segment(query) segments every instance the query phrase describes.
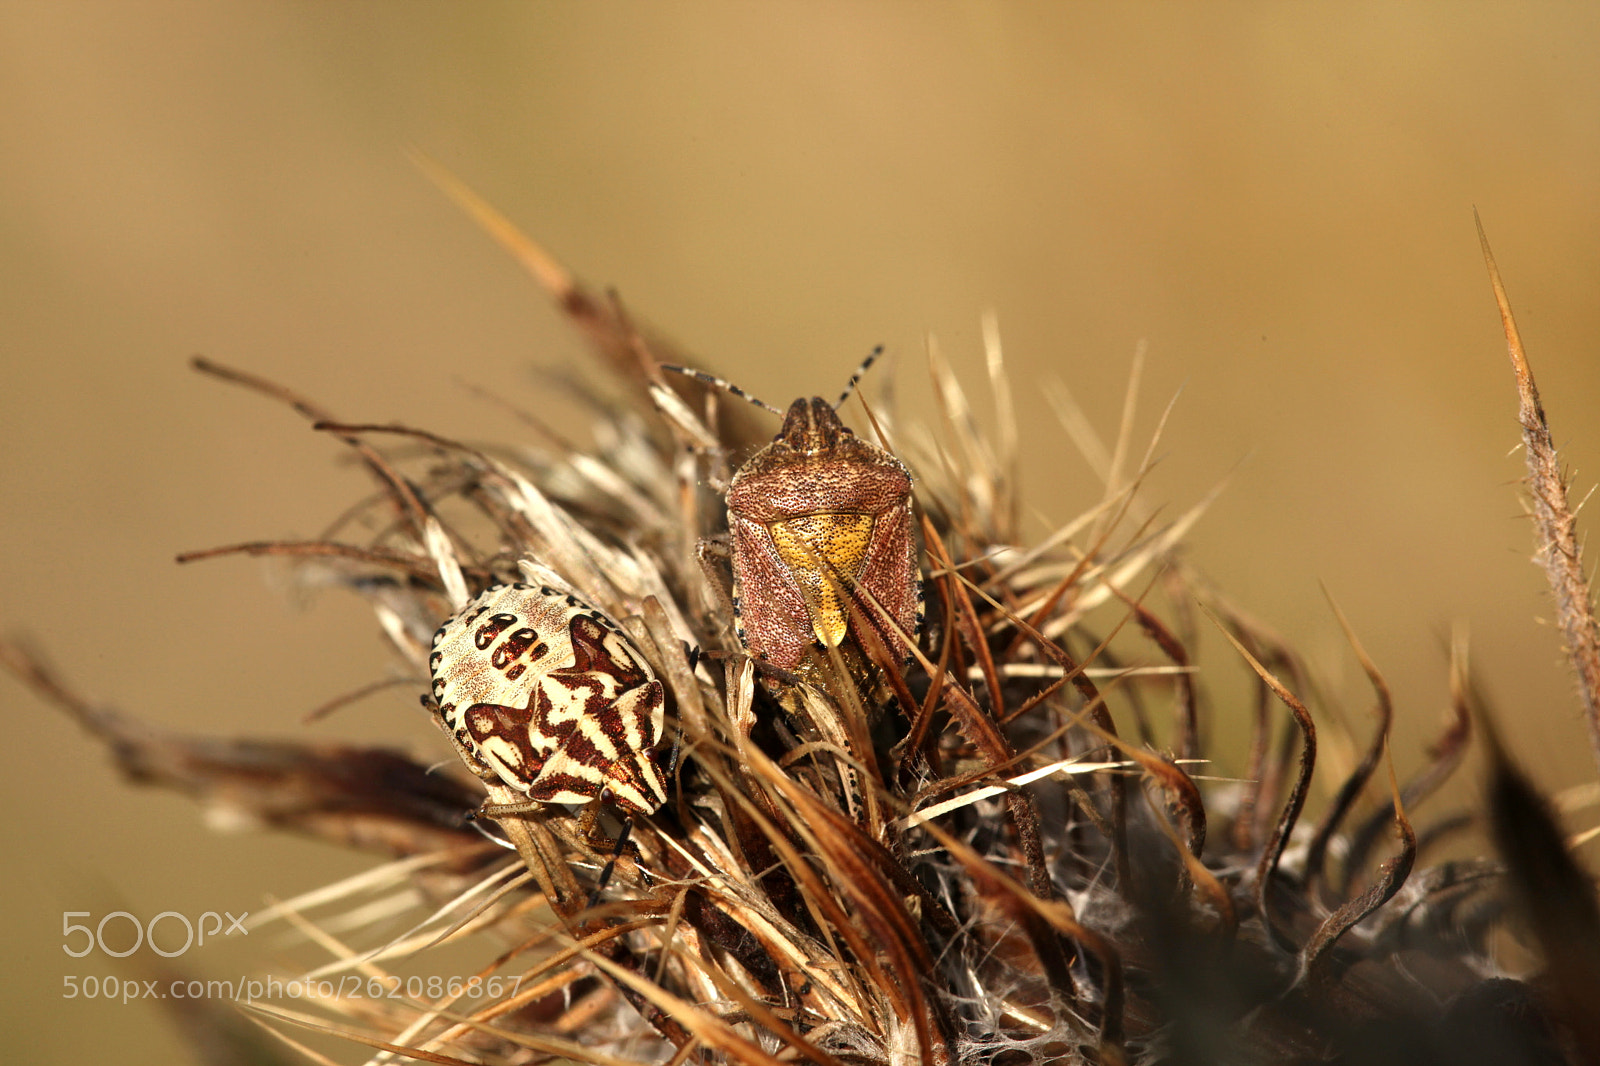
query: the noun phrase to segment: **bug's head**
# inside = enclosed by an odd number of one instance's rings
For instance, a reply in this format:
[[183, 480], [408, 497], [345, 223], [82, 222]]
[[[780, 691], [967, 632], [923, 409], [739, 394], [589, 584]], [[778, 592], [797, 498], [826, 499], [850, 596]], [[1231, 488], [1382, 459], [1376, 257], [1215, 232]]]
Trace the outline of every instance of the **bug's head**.
[[837, 445], [841, 438], [854, 436], [852, 431], [841, 422], [833, 406], [819, 397], [795, 399], [785, 414], [784, 421], [776, 440], [801, 453], [811, 455], [821, 453]]

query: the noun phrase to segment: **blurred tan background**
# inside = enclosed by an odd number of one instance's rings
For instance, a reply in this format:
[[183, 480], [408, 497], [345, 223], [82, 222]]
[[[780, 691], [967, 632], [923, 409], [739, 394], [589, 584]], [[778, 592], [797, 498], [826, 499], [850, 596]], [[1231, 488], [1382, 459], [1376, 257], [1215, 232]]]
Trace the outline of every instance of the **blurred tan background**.
[[[1600, 8], [1582, 5], [586, 5], [8, 4], [0, 8], [0, 447], [0, 627], [32, 637], [83, 692], [178, 729], [375, 740], [442, 754], [408, 691], [391, 691], [305, 730], [303, 712], [392, 669], [367, 612], [343, 596], [302, 599], [249, 559], [176, 567], [175, 552], [253, 538], [312, 535], [367, 487], [334, 445], [282, 408], [189, 371], [195, 352], [288, 382], [351, 420], [401, 420], [462, 438], [516, 440], [520, 429], [456, 383], [486, 383], [537, 408], [530, 368], [574, 362], [583, 349], [519, 269], [420, 177], [403, 152], [415, 144], [463, 177], [593, 284], [616, 284], [634, 311], [770, 402], [835, 391], [871, 345], [889, 345], [908, 414], [927, 413], [923, 353], [929, 333], [982, 397], [980, 314], [994, 309], [1018, 380], [1034, 535], [1094, 500], [1097, 488], [1044, 401], [1044, 379], [1061, 378], [1111, 432], [1135, 344], [1150, 345], [1142, 434], [1173, 391], [1183, 389], [1147, 499], [1177, 513], [1238, 465], [1234, 481], [1194, 536], [1194, 560], [1239, 602], [1295, 640], [1360, 722], [1367, 700], [1316, 583], [1327, 582], [1394, 686], [1401, 716], [1395, 752], [1404, 773], [1447, 701], [1444, 637], [1457, 620], [1471, 626], [1475, 663], [1520, 751], [1552, 789], [1594, 777], [1519, 503], [1514, 393], [1470, 215], [1481, 209], [1580, 495], [1600, 470]], [[123, 786], [96, 745], [5, 677], [5, 1026], [10, 1060], [166, 1062], [182, 1052], [149, 1006], [62, 1001], [63, 975], [119, 972], [62, 954], [61, 912], [248, 910], [367, 866], [368, 860], [288, 838], [214, 835], [185, 800]], [[268, 951], [223, 943], [178, 961], [214, 977]]]

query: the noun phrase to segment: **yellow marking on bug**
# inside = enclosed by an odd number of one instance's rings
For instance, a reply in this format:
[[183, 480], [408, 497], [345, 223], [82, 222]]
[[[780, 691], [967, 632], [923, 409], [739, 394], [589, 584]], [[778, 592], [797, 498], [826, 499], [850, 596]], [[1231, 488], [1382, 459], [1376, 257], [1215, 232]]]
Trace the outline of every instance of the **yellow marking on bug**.
[[849, 612], [828, 570], [842, 578], [857, 579], [864, 569], [875, 518], [871, 514], [837, 513], [809, 515], [774, 523], [769, 526], [774, 545], [799, 587], [810, 611], [813, 632], [824, 647], [841, 645], [848, 631]]

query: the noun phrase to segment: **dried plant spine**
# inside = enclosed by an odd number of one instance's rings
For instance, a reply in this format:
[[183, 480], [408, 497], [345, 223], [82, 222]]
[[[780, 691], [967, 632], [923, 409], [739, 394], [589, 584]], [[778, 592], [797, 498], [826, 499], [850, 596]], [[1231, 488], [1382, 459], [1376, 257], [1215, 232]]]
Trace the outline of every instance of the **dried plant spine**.
[[1566, 481], [1533, 375], [1513, 317], [1509, 301], [1480, 220], [1476, 216], [1479, 237], [1502, 323], [1517, 385], [1519, 410], [1528, 476], [1530, 507], [1535, 529], [1536, 561], [1545, 571], [1556, 606], [1557, 618], [1577, 680], [1596, 764], [1600, 767], [1600, 629], [1583, 563], [1575, 512], [1568, 499]]

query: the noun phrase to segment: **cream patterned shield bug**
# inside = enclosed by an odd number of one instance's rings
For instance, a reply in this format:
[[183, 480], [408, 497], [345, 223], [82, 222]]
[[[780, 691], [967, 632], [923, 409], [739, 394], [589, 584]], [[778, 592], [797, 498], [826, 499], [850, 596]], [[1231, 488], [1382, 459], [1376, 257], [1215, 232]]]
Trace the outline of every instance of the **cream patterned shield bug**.
[[582, 804], [605, 797], [631, 813], [650, 814], [667, 801], [666, 786], [655, 758], [663, 742], [664, 690], [660, 680], [614, 621], [565, 590], [542, 584], [494, 585], [440, 627], [434, 638], [430, 666], [437, 712], [467, 763], [485, 780], [499, 780], [537, 803]]
[[752, 655], [790, 672], [802, 664], [813, 646], [838, 647], [853, 625], [851, 598], [888, 646], [903, 657], [909, 654], [905, 637], [915, 640], [922, 616], [921, 583], [911, 501], [912, 477], [906, 466], [886, 450], [860, 438], [841, 422], [836, 412], [883, 349], [879, 348], [862, 364], [835, 405], [817, 397], [796, 399], [785, 413], [710, 375], [677, 366], [662, 366], [726, 390], [784, 418], [777, 437], [737, 469], [726, 495], [732, 553], [733, 595], [740, 640]]

